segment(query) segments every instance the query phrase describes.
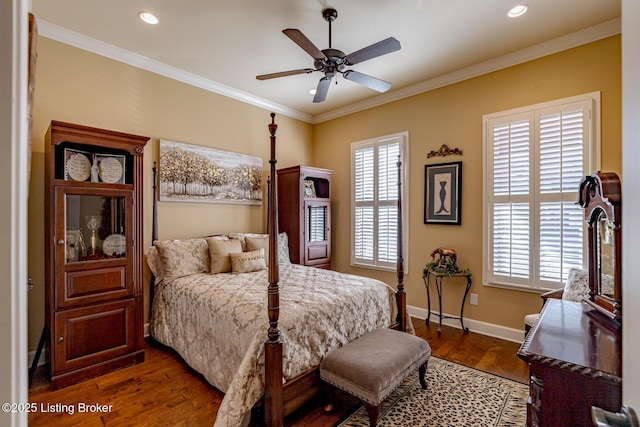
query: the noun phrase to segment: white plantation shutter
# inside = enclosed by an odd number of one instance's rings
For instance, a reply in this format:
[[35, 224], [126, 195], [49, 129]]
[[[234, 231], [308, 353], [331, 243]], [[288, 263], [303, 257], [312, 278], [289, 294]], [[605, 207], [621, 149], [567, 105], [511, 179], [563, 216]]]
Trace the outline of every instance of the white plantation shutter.
[[397, 182], [397, 163], [400, 152], [400, 145], [398, 141], [394, 141], [383, 145], [378, 145], [378, 257], [378, 261], [385, 263], [391, 263], [395, 265], [397, 258], [397, 195], [398, 191]]
[[[398, 176], [397, 167], [398, 156], [402, 157], [406, 151], [407, 137], [405, 133], [352, 144], [352, 211], [353, 215], [352, 256], [352, 264], [371, 267], [395, 269], [397, 258], [397, 232], [398, 228], [397, 213], [397, 180]], [[406, 182], [401, 186], [406, 195], [408, 186]], [[403, 161], [403, 169], [407, 168]]]
[[308, 216], [309, 220], [307, 221], [308, 225], [307, 236], [308, 241], [312, 242], [325, 241], [327, 238], [326, 234], [327, 228], [327, 207], [323, 205], [314, 205], [312, 206], [308, 206]]
[[592, 138], [593, 110], [599, 101], [599, 96], [589, 95], [485, 116], [485, 205], [487, 221], [484, 225], [486, 260], [485, 283], [515, 287], [544, 288], [557, 288], [562, 286], [570, 268], [582, 268], [586, 262], [583, 210], [576, 204], [580, 179], [589, 173], [597, 155]]
[[354, 192], [353, 199], [355, 203], [354, 226], [354, 255], [356, 259], [370, 262], [374, 262], [375, 212], [374, 208], [375, 194], [375, 164], [374, 159], [375, 151], [375, 147], [366, 145], [354, 152], [354, 163], [353, 167], [354, 179]]
[[494, 205], [493, 227], [494, 231], [493, 244], [493, 264], [494, 274], [527, 279], [530, 275], [530, 256], [529, 203], [505, 203]]
[[539, 221], [540, 234], [539, 253], [540, 261], [539, 278], [542, 283], [548, 282], [552, 285], [566, 280], [570, 268], [581, 268], [583, 264], [583, 211], [575, 202], [578, 198], [578, 189], [581, 178], [589, 172], [585, 168], [585, 141], [588, 137], [585, 125], [589, 114], [579, 105], [566, 105], [561, 109], [541, 110], [539, 122], [540, 166], [539, 190], [540, 194]]
[[492, 262], [494, 276], [506, 279], [528, 280], [531, 276], [531, 255], [530, 251], [531, 235], [530, 211], [532, 204], [530, 176], [531, 163], [532, 115], [526, 114], [519, 117], [498, 120], [492, 123], [492, 160], [493, 167], [492, 190], [489, 199], [492, 206], [492, 221], [493, 239]]

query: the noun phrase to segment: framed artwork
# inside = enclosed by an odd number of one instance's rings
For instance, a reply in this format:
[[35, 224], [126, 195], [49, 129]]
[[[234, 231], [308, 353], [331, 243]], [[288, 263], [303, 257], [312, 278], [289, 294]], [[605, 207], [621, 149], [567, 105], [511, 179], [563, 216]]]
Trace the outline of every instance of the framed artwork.
[[229, 151], [165, 140], [160, 140], [159, 147], [159, 158], [160, 162], [159, 175], [159, 201], [197, 202], [243, 204], [251, 204], [258, 205], [262, 203], [263, 191], [262, 185], [263, 165], [262, 158]]
[[461, 190], [461, 174], [462, 162], [453, 162], [448, 163], [425, 165], [424, 223], [429, 224], [434, 223], [459, 225], [461, 222], [461, 202], [460, 198]]

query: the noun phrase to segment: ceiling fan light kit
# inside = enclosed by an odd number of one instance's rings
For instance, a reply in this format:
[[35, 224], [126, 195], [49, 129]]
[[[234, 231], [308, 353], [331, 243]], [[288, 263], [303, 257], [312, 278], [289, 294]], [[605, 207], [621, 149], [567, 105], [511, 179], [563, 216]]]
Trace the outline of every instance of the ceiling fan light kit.
[[388, 38], [347, 55], [341, 51], [332, 47], [331, 23], [337, 19], [338, 13], [334, 8], [327, 8], [322, 11], [322, 16], [329, 24], [329, 48], [321, 50], [314, 45], [300, 30], [290, 28], [283, 30], [284, 34], [311, 56], [314, 60], [314, 68], [305, 68], [255, 76], [259, 80], [263, 80], [299, 74], [307, 74], [319, 70], [325, 74], [319, 81], [313, 101], [315, 103], [323, 102], [326, 98], [332, 78], [338, 73], [342, 74], [344, 78], [371, 89], [381, 92], [385, 92], [391, 87], [391, 83], [382, 80], [347, 68], [358, 63], [384, 55], [401, 49], [400, 42], [392, 37]]

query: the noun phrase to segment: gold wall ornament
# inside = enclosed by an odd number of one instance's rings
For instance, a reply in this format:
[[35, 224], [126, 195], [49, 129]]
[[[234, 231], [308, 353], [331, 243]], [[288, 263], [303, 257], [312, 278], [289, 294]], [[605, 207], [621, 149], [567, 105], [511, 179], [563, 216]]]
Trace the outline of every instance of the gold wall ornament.
[[436, 151], [431, 151], [427, 154], [427, 158], [430, 158], [436, 156], [446, 156], [456, 154], [461, 155], [464, 153], [458, 148], [449, 148], [448, 145], [444, 144]]

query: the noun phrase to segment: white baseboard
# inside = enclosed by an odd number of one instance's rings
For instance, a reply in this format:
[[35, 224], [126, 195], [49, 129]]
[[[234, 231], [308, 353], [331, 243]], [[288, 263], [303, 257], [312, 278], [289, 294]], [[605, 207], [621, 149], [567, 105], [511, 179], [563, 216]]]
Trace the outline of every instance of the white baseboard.
[[144, 326], [144, 337], [147, 338], [150, 336], [150, 327], [149, 323], [145, 323]]
[[[520, 343], [524, 342], [524, 330], [515, 329], [467, 318], [465, 316], [464, 321], [465, 327], [469, 328], [470, 331], [481, 334], [509, 341]], [[407, 306], [407, 311], [410, 316], [424, 320], [427, 318], [428, 310], [426, 309], [413, 306]], [[462, 329], [459, 319], [442, 318], [442, 324], [448, 326]], [[437, 323], [439, 320], [437, 311], [432, 310], [430, 321], [432, 323]], [[456, 316], [444, 312], [442, 316]]]

